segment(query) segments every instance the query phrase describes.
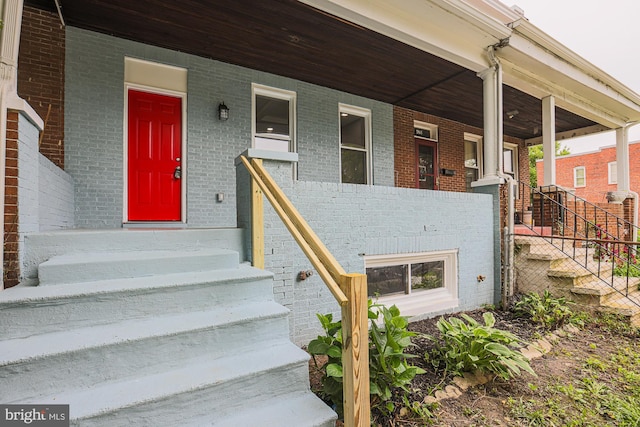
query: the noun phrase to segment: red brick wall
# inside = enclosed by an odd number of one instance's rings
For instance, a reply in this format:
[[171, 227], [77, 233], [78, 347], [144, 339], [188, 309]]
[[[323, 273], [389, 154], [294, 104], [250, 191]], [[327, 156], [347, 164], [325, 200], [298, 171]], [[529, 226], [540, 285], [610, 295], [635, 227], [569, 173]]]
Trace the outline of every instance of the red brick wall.
[[[461, 192], [466, 192], [464, 157], [464, 132], [482, 136], [484, 130], [453, 121], [395, 106], [394, 111], [394, 159], [396, 179], [396, 187], [416, 188], [416, 153], [414, 133], [414, 120], [433, 124], [438, 126], [438, 164], [437, 169], [451, 169], [455, 171], [455, 176], [439, 176], [439, 190]], [[506, 137], [505, 141], [519, 145], [519, 171], [520, 179], [528, 183], [529, 179], [528, 164], [528, 153], [522, 140]]]
[[65, 47], [65, 33], [57, 14], [27, 6], [24, 6], [18, 67], [18, 94], [30, 104], [45, 122], [45, 127], [39, 151], [62, 169], [64, 166], [64, 69]]
[[[617, 184], [608, 184], [608, 163], [616, 160], [616, 150], [614, 146], [600, 149], [599, 151], [558, 157], [556, 161], [556, 184], [568, 188], [574, 188], [573, 172], [575, 167], [585, 166], [586, 186], [575, 188], [576, 195], [593, 203], [606, 203], [606, 192], [617, 190]], [[636, 192], [640, 191], [640, 163], [636, 160], [640, 158], [640, 142], [629, 143], [630, 169], [630, 189]], [[536, 167], [539, 177], [543, 176], [544, 161], [538, 161]]]
[[8, 288], [18, 284], [20, 272], [18, 248], [18, 113], [9, 111], [7, 121], [6, 150], [5, 202], [4, 223], [4, 258], [3, 262], [4, 274], [4, 287]]

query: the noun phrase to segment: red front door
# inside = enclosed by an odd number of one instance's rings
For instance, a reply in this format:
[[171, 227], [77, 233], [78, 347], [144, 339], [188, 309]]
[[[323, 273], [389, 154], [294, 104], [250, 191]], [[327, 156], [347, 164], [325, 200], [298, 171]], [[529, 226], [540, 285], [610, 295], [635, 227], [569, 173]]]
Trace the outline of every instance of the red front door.
[[179, 221], [181, 217], [181, 180], [182, 116], [181, 98], [138, 91], [129, 89], [128, 96], [128, 221]]

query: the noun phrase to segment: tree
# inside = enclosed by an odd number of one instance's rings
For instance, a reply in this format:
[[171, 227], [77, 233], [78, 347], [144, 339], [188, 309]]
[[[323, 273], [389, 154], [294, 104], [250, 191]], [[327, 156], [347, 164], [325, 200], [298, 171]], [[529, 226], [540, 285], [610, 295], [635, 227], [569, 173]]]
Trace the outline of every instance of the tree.
[[[529, 147], [529, 152], [528, 150], [529, 158], [530, 185], [534, 187], [538, 186], [537, 179], [536, 161], [543, 158], [543, 148], [542, 144]], [[561, 146], [560, 142], [556, 140], [555, 146], [556, 156], [562, 156], [570, 154], [570, 149], [566, 146]]]

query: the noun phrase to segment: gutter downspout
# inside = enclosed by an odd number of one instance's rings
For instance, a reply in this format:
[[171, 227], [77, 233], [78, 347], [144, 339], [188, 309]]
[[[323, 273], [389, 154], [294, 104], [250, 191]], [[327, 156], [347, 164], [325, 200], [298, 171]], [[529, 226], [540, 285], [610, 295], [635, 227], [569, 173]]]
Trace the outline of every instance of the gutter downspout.
[[509, 301], [509, 297], [513, 295], [515, 283], [514, 256], [515, 258], [514, 243], [515, 213], [515, 191], [516, 181], [509, 175], [504, 173], [504, 165], [503, 152], [504, 148], [503, 121], [503, 92], [502, 67], [500, 62], [495, 55], [495, 50], [504, 47], [508, 44], [508, 39], [504, 39], [498, 43], [487, 47], [487, 53], [490, 64], [496, 71], [496, 85], [497, 113], [496, 117], [497, 143], [497, 162], [498, 168], [496, 175], [507, 183], [507, 225], [504, 229], [503, 272], [502, 305], [503, 309], [507, 309]]

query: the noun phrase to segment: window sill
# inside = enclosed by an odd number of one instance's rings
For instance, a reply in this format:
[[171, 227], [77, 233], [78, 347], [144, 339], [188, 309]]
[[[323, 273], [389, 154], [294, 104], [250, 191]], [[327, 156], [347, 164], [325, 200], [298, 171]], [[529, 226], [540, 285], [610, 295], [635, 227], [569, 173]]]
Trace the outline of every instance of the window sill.
[[387, 306], [396, 305], [399, 309], [402, 316], [411, 317], [426, 317], [430, 314], [452, 309], [458, 307], [460, 301], [449, 290], [442, 288], [409, 294], [382, 296], [376, 301]]

